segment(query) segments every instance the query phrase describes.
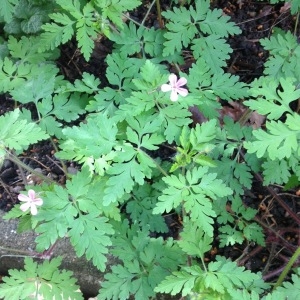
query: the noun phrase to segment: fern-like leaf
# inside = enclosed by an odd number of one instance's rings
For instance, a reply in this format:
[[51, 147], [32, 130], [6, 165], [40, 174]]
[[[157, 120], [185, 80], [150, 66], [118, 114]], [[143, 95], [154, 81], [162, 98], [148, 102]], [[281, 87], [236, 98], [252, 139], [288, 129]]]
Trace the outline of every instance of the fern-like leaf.
[[36, 298], [40, 299], [75, 300], [82, 300], [83, 298], [82, 294], [78, 291], [78, 287], [74, 278], [72, 278], [72, 272], [64, 270], [58, 270], [62, 260], [61, 256], [53, 259], [50, 261], [45, 261], [39, 265], [30, 258], [25, 258], [25, 270], [16, 270], [14, 269], [9, 271], [9, 277], [3, 277], [2, 279], [4, 283], [0, 285], [0, 297], [5, 300], [14, 300]]
[[3, 17], [4, 21], [7, 23], [11, 21], [13, 14], [15, 6], [18, 2], [18, 0], [3, 0], [0, 7], [0, 16]]
[[244, 143], [245, 148], [247, 148], [250, 153], [256, 153], [257, 157], [262, 157], [267, 154], [268, 157], [272, 160], [279, 159], [288, 158], [294, 153], [299, 152], [299, 143], [300, 123], [300, 119], [299, 115], [294, 114], [292, 115], [288, 115], [285, 123], [278, 121], [271, 121], [266, 123], [267, 133], [261, 129], [254, 131], [253, 134], [256, 140], [252, 141], [248, 141]]
[[49, 137], [39, 126], [32, 122], [28, 122], [27, 120], [20, 118], [20, 109], [15, 109], [15, 110], [4, 115], [0, 117], [0, 142], [1, 148], [6, 147], [15, 150], [19, 151], [27, 149], [29, 145], [41, 140], [46, 139]]

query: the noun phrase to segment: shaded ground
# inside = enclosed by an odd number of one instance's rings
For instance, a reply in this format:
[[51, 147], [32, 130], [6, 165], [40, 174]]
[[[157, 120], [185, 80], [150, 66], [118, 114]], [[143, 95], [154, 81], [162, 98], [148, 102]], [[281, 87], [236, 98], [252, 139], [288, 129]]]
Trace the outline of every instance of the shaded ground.
[[[216, 246], [207, 259], [211, 259], [217, 254], [222, 254], [233, 259], [240, 257], [239, 263], [254, 271], [263, 271], [266, 279], [271, 280], [278, 275], [299, 244], [299, 228], [289, 212], [288, 209], [295, 213], [299, 212], [299, 199], [297, 190], [284, 191], [278, 186], [273, 186], [268, 189], [262, 186], [260, 177], [256, 177], [252, 190], [247, 192], [244, 200], [246, 204], [260, 210], [256, 220], [264, 227], [267, 241], [267, 245], [263, 248], [258, 246], [249, 244], [238, 245], [220, 250]], [[260, 46], [259, 39], [270, 36], [273, 27], [277, 26], [285, 30], [294, 30], [294, 19], [282, 4], [278, 5], [271, 5], [266, 2], [250, 1], [229, 1], [213, 1], [212, 6], [223, 10], [244, 31], [241, 35], [230, 38], [229, 42], [234, 50], [228, 63], [228, 71], [240, 76], [242, 81], [249, 82], [262, 75], [264, 63], [268, 56], [267, 52]], [[76, 49], [76, 44], [71, 42], [66, 45], [62, 46], [62, 53], [58, 63], [62, 73], [72, 81], [77, 78], [84, 72], [89, 72], [100, 78], [102, 83], [107, 83], [104, 77], [106, 66], [104, 59], [111, 50], [111, 45], [109, 41], [103, 40], [97, 43], [91, 61], [87, 63]], [[52, 144], [48, 142], [42, 142], [22, 154], [22, 160], [31, 167], [56, 180], [64, 181], [63, 173], [59, 166], [59, 162], [54, 156], [55, 151]], [[0, 171], [0, 209], [7, 211], [17, 202], [17, 195], [23, 188], [24, 184], [20, 175], [20, 171], [12, 162], [6, 161]], [[0, 115], [14, 108], [14, 102], [1, 95], [0, 102]], [[180, 227], [180, 220], [175, 216], [169, 223], [171, 233], [175, 235]], [[143, 7], [134, 12], [134, 17], [142, 19], [147, 8]], [[156, 20], [155, 8], [149, 16], [146, 24], [155, 24]], [[68, 167], [74, 167], [70, 161]], [[235, 109], [229, 106], [227, 110]]]

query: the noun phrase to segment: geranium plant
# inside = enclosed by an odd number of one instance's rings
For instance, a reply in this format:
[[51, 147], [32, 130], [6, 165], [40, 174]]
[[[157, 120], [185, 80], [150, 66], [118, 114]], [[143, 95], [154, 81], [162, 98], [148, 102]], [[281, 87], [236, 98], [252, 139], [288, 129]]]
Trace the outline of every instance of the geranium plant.
[[[256, 218], [257, 210], [246, 205], [243, 195], [251, 189], [255, 174], [263, 173], [263, 183], [287, 184], [292, 178], [300, 181], [299, 158], [300, 116], [288, 105], [300, 97], [299, 88], [300, 76], [290, 63], [299, 57], [299, 45], [294, 34], [280, 32], [261, 42], [271, 54], [264, 75], [249, 84], [242, 82], [237, 75], [225, 72], [227, 61], [233, 51], [226, 39], [230, 36], [240, 34], [242, 30], [218, 9], [212, 9], [208, 0], [186, 1], [173, 1], [170, 7], [163, 11], [158, 0], [154, 0], [143, 20], [135, 21], [129, 12], [142, 5], [142, 1], [113, 0], [99, 1], [78, 0], [64, 1], [6, 0], [0, 10], [0, 15], [4, 31], [0, 60], [0, 91], [11, 96], [18, 106], [29, 104], [35, 109], [18, 108], [0, 117], [0, 159], [10, 159], [25, 171], [35, 172], [21, 161], [19, 155], [30, 146], [42, 140], [55, 140], [57, 147], [55, 155], [65, 173], [66, 182], [57, 182], [37, 173], [42, 182], [35, 186], [25, 185], [24, 192], [17, 197], [23, 204], [17, 204], [4, 218], [20, 218], [19, 230], [34, 230], [38, 235], [36, 239], [36, 251], [42, 253], [52, 248], [58, 239], [68, 237], [78, 257], [85, 256], [101, 271], [105, 272], [108, 252], [118, 258], [119, 263], [110, 267], [100, 288], [98, 299], [151, 299], [158, 293], [186, 296], [191, 299], [283, 299], [287, 296], [299, 294], [299, 269], [294, 269], [290, 281], [282, 283], [286, 277], [280, 276], [274, 291], [260, 272], [252, 272], [237, 262], [218, 254], [207, 262], [211, 249], [246, 243], [265, 246], [265, 224]], [[83, 299], [69, 271], [57, 271], [61, 258], [53, 258], [38, 265], [31, 259], [25, 259], [25, 271], [12, 270], [0, 286], [0, 297], [7, 299], [24, 299], [32, 294], [57, 299]], [[85, 60], [90, 61], [95, 42], [106, 38], [111, 41], [112, 51], [106, 58], [105, 79], [83, 71], [81, 78], [72, 82], [62, 75], [56, 63], [62, 45], [74, 38]], [[239, 103], [243, 100], [247, 112], [238, 120], [220, 116], [223, 102]], [[245, 124], [251, 108], [266, 116], [266, 128], [255, 129]], [[166, 220], [168, 214], [175, 214], [180, 221], [180, 231], [177, 236], [170, 236]], [[145, 20], [155, 2], [160, 26], [156, 28], [144, 26]], [[285, 276], [299, 257], [299, 247], [284, 270]], [[65, 165], [72, 160], [78, 168], [77, 174], [69, 174]], [[186, 50], [193, 59], [191, 64], [183, 70]], [[288, 207], [288, 213], [299, 226], [299, 216]], [[168, 149], [167, 157], [159, 156], [161, 149]], [[12, 22], [20, 27], [18, 32], [12, 32]], [[18, 285], [18, 294], [12, 293]], [[21, 15], [21, 9], [29, 13]]]

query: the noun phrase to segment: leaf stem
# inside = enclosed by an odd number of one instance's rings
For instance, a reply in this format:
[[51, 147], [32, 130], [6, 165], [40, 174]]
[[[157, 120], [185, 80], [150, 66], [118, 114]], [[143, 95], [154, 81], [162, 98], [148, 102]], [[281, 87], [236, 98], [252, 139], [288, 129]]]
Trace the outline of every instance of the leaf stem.
[[41, 178], [45, 181], [51, 183], [55, 183], [55, 181], [39, 172], [36, 171], [31, 168], [25, 164], [17, 157], [8, 151], [6, 151], [8, 155], [8, 157], [6, 157], [18, 166], [18, 167], [22, 167], [24, 169]]
[[273, 288], [273, 290], [275, 289], [282, 284], [283, 281], [290, 270], [300, 255], [300, 248], [299, 246], [297, 250], [296, 250], [291, 258], [280, 275], [278, 279]]
[[158, 19], [159, 25], [161, 29], [164, 27], [162, 18], [161, 14], [161, 10], [160, 1], [158, 0], [156, 0], [156, 5], [157, 9]]
[[152, 8], [156, 1], [157, 0], [153, 0], [153, 1], [149, 7], [140, 25], [144, 26], [144, 24]]
[[294, 30], [294, 36], [297, 36], [297, 31], [299, 19], [299, 11], [296, 16], [296, 18]]

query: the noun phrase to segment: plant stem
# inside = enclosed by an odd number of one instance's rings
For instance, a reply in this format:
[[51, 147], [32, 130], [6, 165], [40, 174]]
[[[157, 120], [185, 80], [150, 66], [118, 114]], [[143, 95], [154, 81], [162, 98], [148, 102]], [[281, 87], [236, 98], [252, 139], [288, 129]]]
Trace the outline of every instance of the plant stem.
[[156, 5], [157, 9], [158, 19], [159, 25], [161, 29], [164, 27], [161, 14], [161, 8], [159, 0], [156, 0]]
[[55, 183], [55, 181], [39, 172], [36, 171], [29, 167], [21, 161], [21, 160], [11, 153], [7, 151], [8, 156], [7, 158], [13, 162], [18, 166], [21, 167], [35, 175], [41, 178], [45, 181], [51, 183]]
[[283, 270], [278, 279], [273, 288], [273, 290], [275, 289], [282, 284], [283, 281], [290, 270], [300, 255], [300, 247], [298, 247], [298, 248], [293, 255]]
[[[270, 186], [266, 186], [266, 188], [269, 192], [276, 200], [286, 211], [290, 216], [292, 218], [293, 218], [297, 225], [300, 225], [300, 220], [297, 214], [293, 212], [291, 208], [281, 199], [278, 195]], [[262, 176], [258, 173], [254, 173], [254, 175], [258, 181], [262, 183], [263, 185], [263, 180]], [[245, 156], [242, 150], [239, 152], [245, 161]]]
[[297, 31], [299, 19], [299, 11], [296, 16], [296, 18], [294, 30], [294, 36], [297, 36]]
[[143, 26], [152, 8], [156, 1], [157, 0], [153, 0], [153, 1], [147, 11], [140, 25], [141, 26], [142, 25]]

